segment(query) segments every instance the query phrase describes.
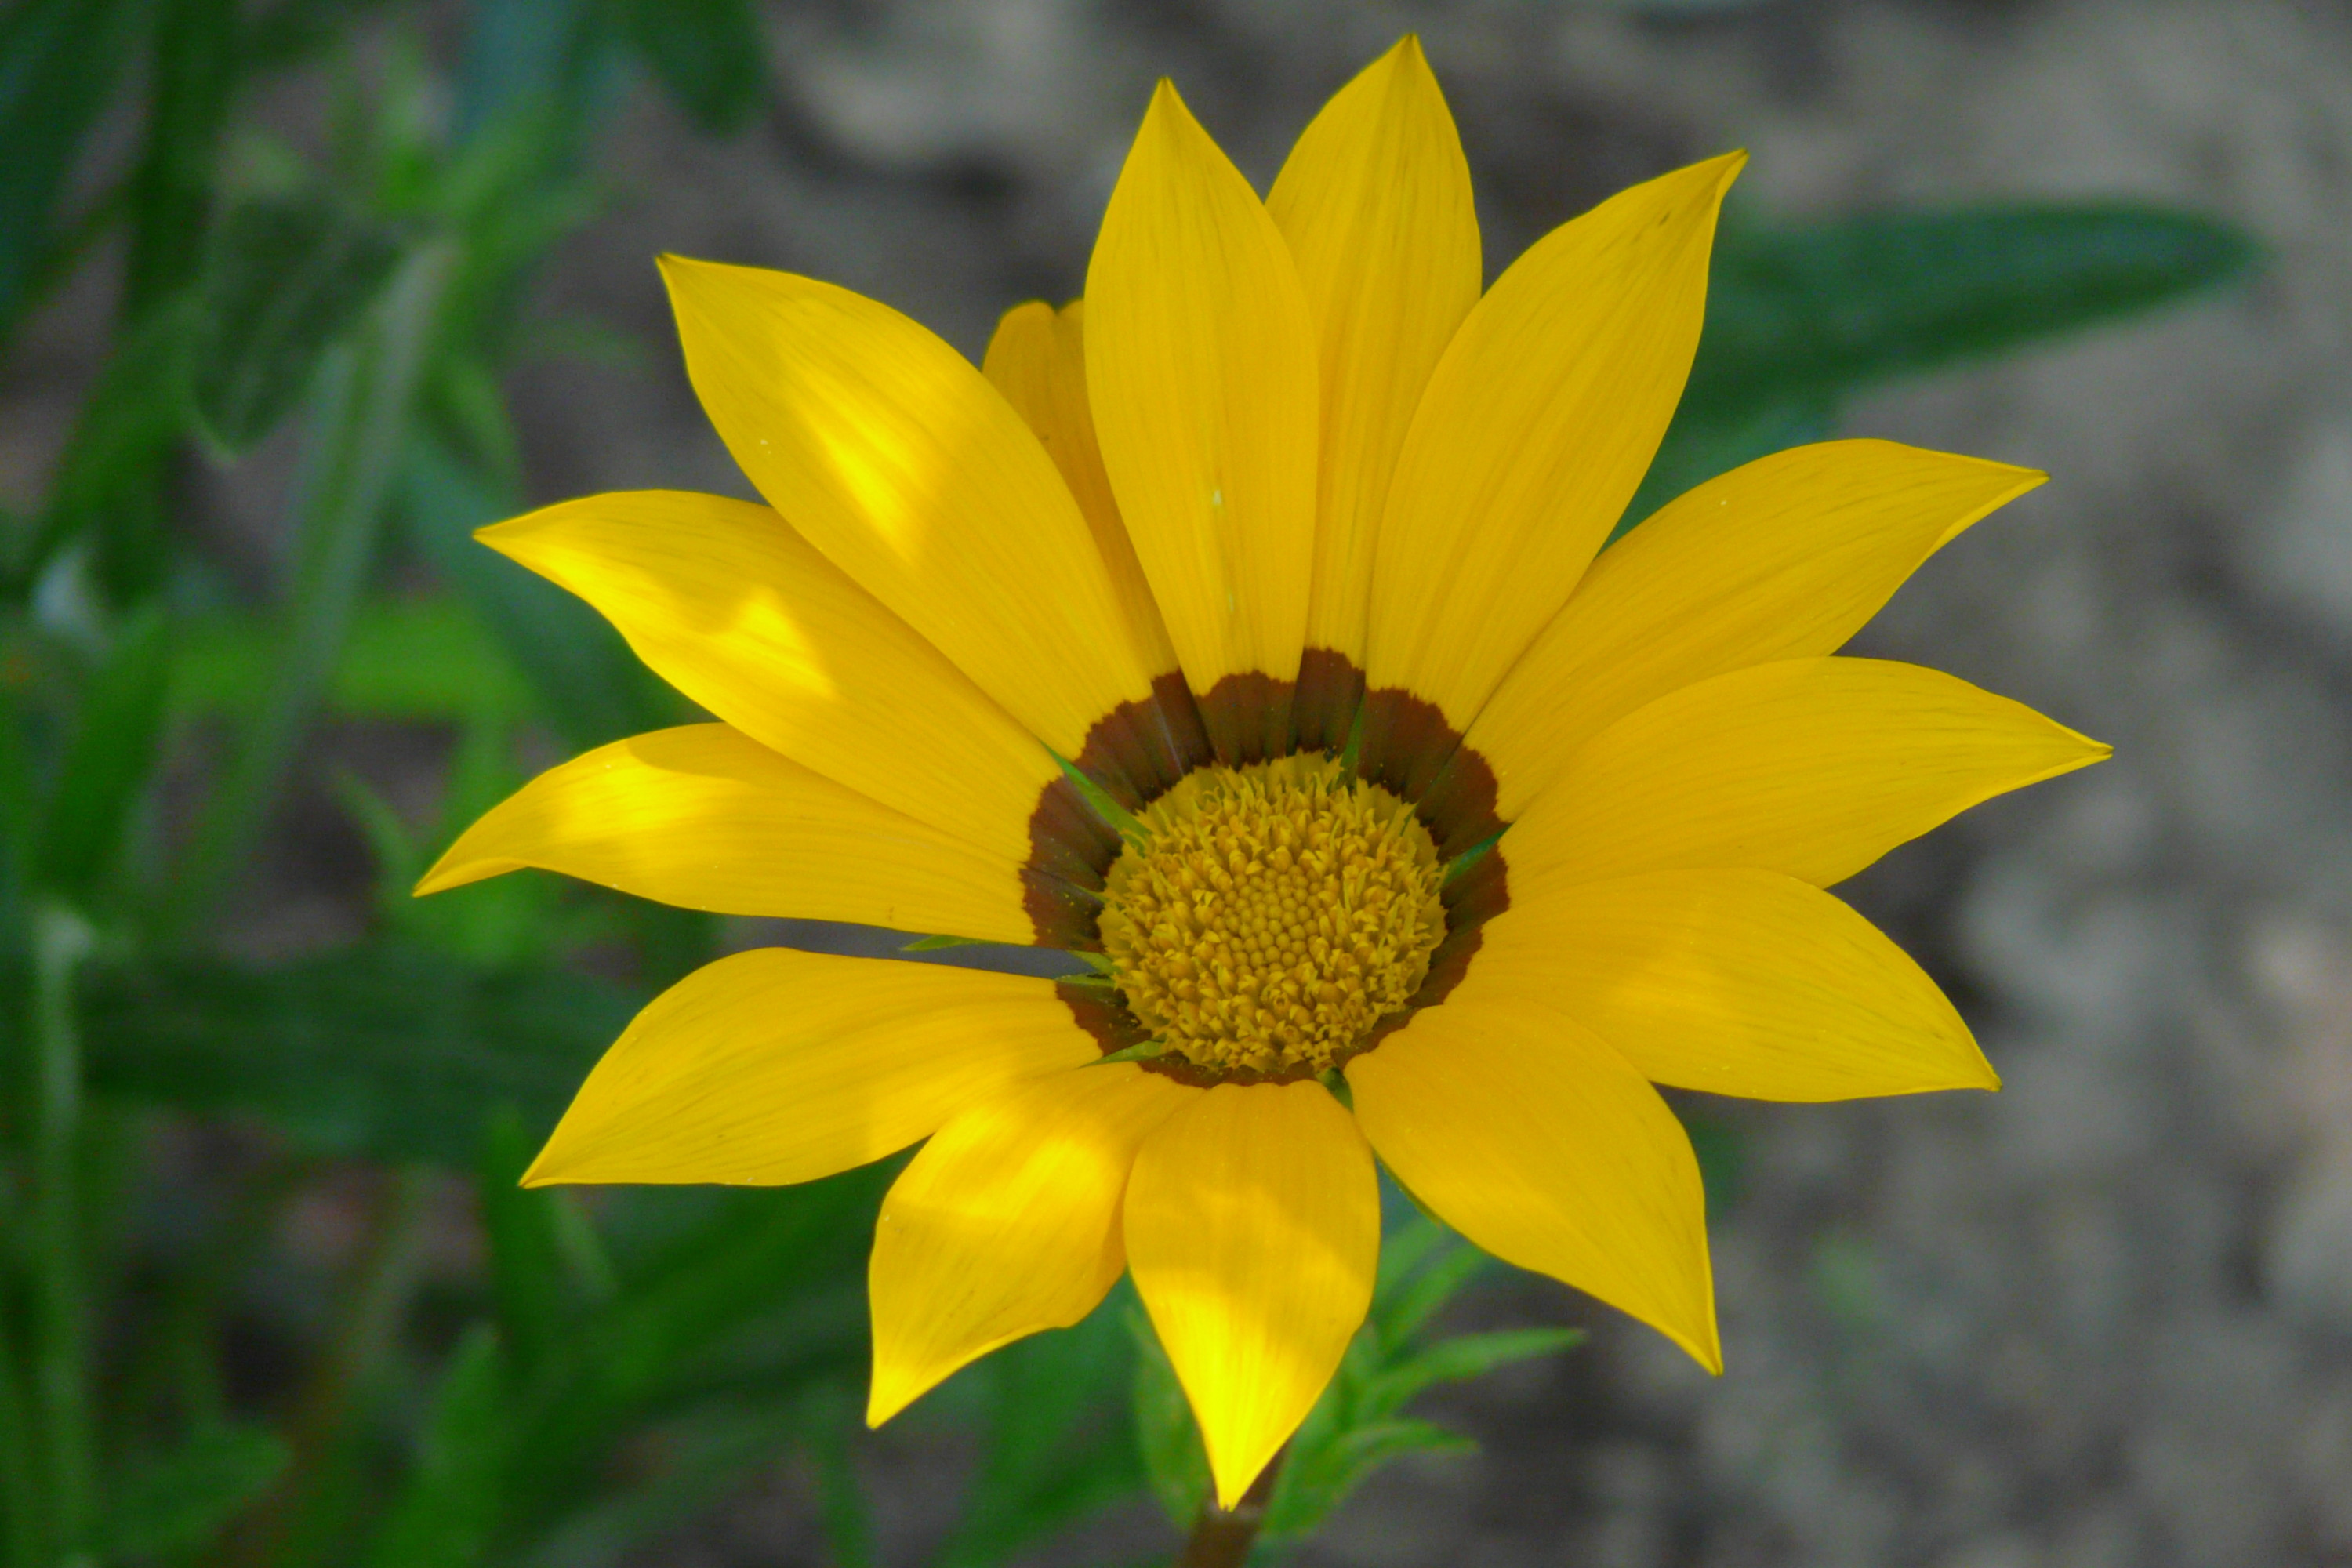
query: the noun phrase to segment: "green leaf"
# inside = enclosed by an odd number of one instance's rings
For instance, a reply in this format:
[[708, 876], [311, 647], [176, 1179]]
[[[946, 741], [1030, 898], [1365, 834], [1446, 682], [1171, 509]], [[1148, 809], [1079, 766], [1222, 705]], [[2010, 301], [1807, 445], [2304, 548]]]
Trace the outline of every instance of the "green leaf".
[[803, 1447], [815, 1473], [819, 1521], [826, 1562], [834, 1568], [876, 1568], [877, 1556], [872, 1512], [856, 1473], [849, 1440], [858, 1425], [854, 1399], [844, 1389], [827, 1389], [807, 1402], [809, 1408], [801, 1436]]
[[[543, 872], [494, 877], [424, 899], [413, 892], [430, 858], [425, 843], [444, 844], [521, 784], [513, 768], [511, 728], [497, 720], [465, 719], [450, 764], [438, 827], [427, 828], [423, 839], [374, 788], [349, 770], [339, 770], [332, 780], [337, 795], [366, 838], [376, 861], [375, 903], [381, 931], [402, 942], [453, 956], [487, 973], [559, 963], [595, 942], [611, 939], [642, 920], [642, 907], [594, 893]], [[650, 978], [652, 949], [640, 942], [640, 978]]]
[[1748, 1153], [1746, 1131], [1740, 1125], [1709, 1110], [1704, 1104], [1693, 1104], [1677, 1095], [1671, 1104], [1690, 1139], [1702, 1177], [1707, 1212], [1710, 1218], [1720, 1217], [1737, 1204], [1746, 1186]]
[[149, 61], [142, 154], [124, 186], [131, 228], [121, 289], [124, 313], [132, 318], [183, 289], [203, 263], [191, 239], [206, 232], [223, 132], [236, 91], [242, 62], [237, 53], [238, 0], [154, 0], [156, 17]]
[[[1153, 1037], [1116, 1051], [1106, 1053], [1089, 1061], [1087, 1066], [1103, 1066], [1155, 1059], [1167, 1052], [1168, 1042]], [[1076, 985], [1094, 984], [1101, 988], [1100, 994], [1107, 994], [1109, 983], [1092, 976], [1077, 976], [1064, 980], [1061, 984]]]
[[551, 1526], [533, 1533], [531, 1550], [516, 1559], [519, 1568], [614, 1568], [625, 1561], [643, 1559], [655, 1541], [726, 1501], [760, 1465], [773, 1465], [800, 1430], [802, 1417], [796, 1410], [764, 1408], [756, 1411], [726, 1413], [666, 1426], [658, 1434], [663, 1463], [647, 1476], [608, 1477]]
[[549, 1130], [594, 1061], [632, 1017], [638, 999], [591, 976], [550, 970], [486, 973], [429, 952], [380, 943], [264, 971], [199, 960], [160, 961], [95, 984], [85, 1001], [93, 1090], [120, 1098], [202, 1110], [247, 1112], [271, 1120], [316, 1152], [472, 1168], [487, 1117], [509, 1105], [534, 1133]]
[[904, 944], [899, 951], [903, 952], [920, 952], [949, 950], [971, 945], [984, 945], [984, 940], [944, 935], [926, 935]]
[[461, 602], [436, 598], [368, 605], [354, 617], [325, 698], [334, 710], [352, 717], [427, 721], [487, 721], [511, 722], [531, 715], [531, 690], [505, 651], [477, 614]]
[[1205, 1450], [1181, 1385], [1143, 1310], [1137, 1304], [1123, 1314], [1137, 1352], [1132, 1394], [1136, 1443], [1150, 1489], [1168, 1519], [1181, 1531], [1190, 1529], [1211, 1491], [1211, 1477]]
[[452, 1355], [436, 1390], [409, 1480], [377, 1529], [365, 1558], [367, 1568], [459, 1568], [486, 1561], [506, 1507], [505, 1464], [515, 1436], [513, 1392], [498, 1334], [488, 1324], [473, 1323]]
[[937, 1560], [940, 1568], [979, 1568], [1003, 1562], [1039, 1535], [1140, 1489], [1146, 1479], [1132, 1426], [1121, 1419], [1120, 1395], [1131, 1380], [1135, 1346], [1125, 1321], [1132, 1293], [1123, 1289], [1076, 1326], [1031, 1336], [993, 1354], [981, 1368], [988, 1381], [982, 1462], [959, 1527]]
[[768, 83], [766, 41], [760, 14], [752, 0], [621, 0], [622, 21], [628, 42], [693, 123], [706, 133], [723, 135], [743, 129], [764, 104]]
[[1843, 396], [1871, 384], [1939, 369], [2128, 317], [2217, 287], [2242, 274], [2261, 254], [2242, 231], [2202, 216], [2139, 205], [2010, 205], [1940, 212], [1879, 215], [1779, 230], [1727, 223], [1712, 260], [1705, 328], [1688, 385], [1655, 460], [1611, 537], [1612, 541], [1695, 485], [1769, 453], [1828, 437]]
[[[1402, 1226], [1397, 1241], [1384, 1239], [1381, 1270], [1370, 1319], [1381, 1345], [1395, 1350], [1409, 1344], [1463, 1287], [1492, 1265], [1491, 1258], [1435, 1221], [1422, 1215]], [[1391, 1253], [1402, 1252], [1402, 1258], [1391, 1263]]]
[[470, 9], [469, 26], [457, 78], [457, 121], [460, 140], [477, 142], [518, 119], [551, 115], [556, 122], [545, 157], [554, 159], [575, 148], [589, 114], [604, 95], [607, 49], [605, 5], [592, 0], [478, 0]]
[[248, 17], [236, 48], [248, 71], [257, 72], [283, 68], [325, 50], [353, 24], [387, 6], [390, 0], [278, 0]]
[[[640, 1194], [668, 1218], [665, 1239], [640, 1257], [623, 1257], [618, 1290], [605, 1307], [583, 1320], [538, 1383], [516, 1450], [510, 1477], [520, 1519], [537, 1528], [595, 1499], [612, 1443], [653, 1419], [703, 1411], [740, 1413], [772, 1402], [803, 1401], [823, 1388], [846, 1393], [864, 1373], [868, 1357], [864, 1268], [880, 1195], [898, 1163], [887, 1162], [823, 1181], [774, 1190]], [[678, 1226], [681, 1211], [703, 1210], [700, 1223]]]
[[1384, 1240], [1372, 1309], [1328, 1385], [1293, 1438], [1268, 1506], [1265, 1534], [1269, 1541], [1308, 1534], [1359, 1486], [1386, 1462], [1410, 1452], [1465, 1452], [1469, 1445], [1441, 1427], [1401, 1415], [1412, 1399], [1436, 1383], [1467, 1379], [1509, 1363], [1568, 1349], [1584, 1337], [1578, 1331], [1552, 1328], [1504, 1331], [1429, 1341], [1425, 1328], [1449, 1300], [1489, 1263], [1484, 1255], [1433, 1220], [1415, 1216], [1393, 1227]]
[[2246, 234], [2214, 219], [2155, 206], [2116, 204], [2015, 205], [1865, 216], [1789, 230], [1727, 229], [1713, 263], [1705, 330], [1686, 398], [1719, 414], [1830, 397], [1859, 385], [1937, 368], [2129, 316], [2217, 286], [2243, 272], [2260, 253]]
[[1679, 406], [1649, 470], [1611, 535], [1610, 543], [1654, 513], [1661, 507], [1703, 482], [1773, 452], [1829, 438], [1834, 428], [1837, 409], [1829, 398], [1799, 395], [1786, 400], [1717, 404], [1687, 396]]
[[1369, 1380], [1363, 1394], [1368, 1408], [1395, 1412], [1426, 1388], [1441, 1383], [1465, 1381], [1507, 1364], [1574, 1348], [1587, 1337], [1581, 1330], [1564, 1328], [1534, 1328], [1465, 1334], [1437, 1342], [1388, 1367]]
[[723, 1194], [710, 1220], [624, 1269], [622, 1293], [581, 1334], [595, 1397], [668, 1400], [799, 1385], [844, 1373], [863, 1377], [866, 1358], [866, 1265], [882, 1194], [905, 1161], [901, 1158], [789, 1188]]
[[326, 350], [355, 327], [388, 279], [401, 252], [395, 237], [321, 195], [247, 202], [226, 214], [210, 248], [201, 287], [201, 326], [196, 335], [191, 390], [195, 415], [206, 437], [224, 453], [238, 454], [271, 431], [310, 385]]
[[1149, 836], [1140, 821], [1124, 808], [1098, 782], [1056, 753], [1055, 759], [1066, 779], [1097, 817], [1129, 844], [1141, 844]]
[[608, 624], [583, 602], [475, 542], [473, 531], [512, 514], [512, 503], [432, 444], [420, 442], [411, 450], [404, 480], [405, 516], [411, 542], [479, 617], [537, 696], [542, 711], [569, 746], [583, 750], [635, 733], [686, 721], [685, 706], [661, 689]]
[[142, 0], [19, 0], [0, 16], [0, 342], [49, 278], [57, 205], [80, 157], [86, 137], [102, 114], [132, 53], [129, 31], [145, 6]]
[[[370, 601], [356, 609], [323, 700], [326, 710], [345, 718], [432, 722], [513, 722], [532, 715], [533, 695], [498, 641], [465, 602], [445, 597]], [[171, 709], [175, 721], [236, 715], [251, 708], [267, 686], [271, 659], [282, 634], [264, 616], [240, 614], [215, 616], [188, 624], [178, 641], [171, 678]]]
[[1276, 1542], [1311, 1534], [1360, 1484], [1390, 1461], [1417, 1452], [1464, 1456], [1476, 1449], [1472, 1441], [1428, 1421], [1406, 1418], [1373, 1420], [1335, 1434], [1328, 1442], [1297, 1456], [1286, 1465], [1269, 1503], [1261, 1536], [1265, 1541]]
[[23, 558], [10, 564], [20, 583], [37, 574], [58, 551], [77, 541], [89, 541], [101, 578], [122, 599], [144, 598], [160, 584], [172, 557], [164, 546], [158, 488], [164, 466], [186, 423], [187, 351], [196, 316], [192, 300], [184, 299], [152, 309], [117, 338], [96, 384], [76, 417]]
[[286, 1444], [272, 1432], [253, 1426], [224, 1426], [196, 1432], [180, 1449], [131, 1469], [116, 1480], [97, 1522], [93, 1549], [100, 1558], [141, 1557], [201, 1546], [279, 1478], [291, 1458]]
[[526, 1189], [519, 1184], [538, 1145], [516, 1113], [508, 1109], [488, 1119], [477, 1178], [479, 1208], [489, 1255], [492, 1291], [499, 1321], [520, 1373], [526, 1379], [551, 1363], [574, 1322], [573, 1303], [567, 1300], [564, 1237], [557, 1211], [558, 1193], [546, 1189]]
[[[18, 672], [16, 679], [0, 679], [0, 953], [19, 952], [23, 950], [25, 905], [31, 862], [37, 851], [34, 830], [37, 820], [36, 771], [31, 755], [31, 731], [25, 687], [30, 684]], [[16, 663], [22, 657], [13, 639], [0, 635], [0, 661]], [[0, 1400], [5, 1400], [5, 1374], [0, 1374]]]
[[78, 707], [73, 738], [46, 807], [37, 838], [37, 877], [45, 886], [76, 902], [87, 902], [111, 868], [125, 837], [126, 826], [155, 763], [171, 669], [172, 624], [160, 606], [152, 606], [126, 623]]
[[220, 893], [240, 874], [300, 750], [301, 741], [335, 668], [369, 571], [400, 458], [406, 448], [416, 387], [455, 254], [447, 245], [431, 242], [405, 256], [365, 323], [329, 361], [314, 404], [312, 437], [293, 506], [295, 549], [280, 647], [272, 663], [267, 695], [247, 718], [235, 752], [199, 814], [167, 900], [163, 926], [184, 936], [207, 917]]
[[439, 363], [428, 392], [428, 415], [433, 438], [446, 446], [471, 471], [492, 476], [487, 487], [504, 494], [520, 494], [524, 480], [520, 439], [507, 409], [504, 389], [496, 368], [482, 355], [454, 342]]

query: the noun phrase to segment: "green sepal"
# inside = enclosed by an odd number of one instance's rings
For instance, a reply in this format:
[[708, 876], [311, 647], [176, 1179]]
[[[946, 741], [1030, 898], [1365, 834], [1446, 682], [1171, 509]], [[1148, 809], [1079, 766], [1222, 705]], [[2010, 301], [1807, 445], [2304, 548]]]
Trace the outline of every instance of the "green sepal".
[[1356, 776], [1360, 762], [1365, 724], [1365, 707], [1360, 701], [1351, 718], [1348, 733], [1338, 759], [1338, 765], [1342, 778], [1352, 779]]
[[982, 945], [982, 940], [947, 935], [933, 934], [920, 937], [901, 946], [901, 952], [919, 952], [946, 950], [969, 945]]
[[1494, 848], [1507, 828], [1501, 829], [1445, 862], [1441, 884], [1449, 884], [1465, 873]]
[[1139, 820], [1123, 807], [1097, 782], [1058, 753], [1052, 753], [1066, 776], [1096, 816], [1117, 832], [1125, 842], [1140, 845], [1149, 835]]
[[1085, 1065], [1106, 1065], [1121, 1062], [1137, 1062], [1153, 1059], [1165, 1054], [1169, 1048], [1166, 1041], [1151, 1039], [1101, 1056], [1096, 1061]]

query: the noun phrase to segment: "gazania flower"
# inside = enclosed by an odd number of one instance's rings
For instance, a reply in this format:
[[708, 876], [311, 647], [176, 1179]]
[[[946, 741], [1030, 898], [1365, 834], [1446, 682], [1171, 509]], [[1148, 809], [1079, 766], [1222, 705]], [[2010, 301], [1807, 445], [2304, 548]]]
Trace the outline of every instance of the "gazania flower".
[[1825, 889], [1977, 801], [2096, 761], [2105, 749], [2008, 701], [1924, 668], [1831, 656], [1929, 552], [2040, 477], [2004, 465], [1858, 440], [1785, 451], [1703, 485], [1601, 553], [1661, 439], [1694, 356], [1717, 204], [1742, 160], [1720, 156], [1628, 190], [1549, 234], [1485, 289], [1466, 168], [1439, 89], [1409, 38], [1331, 100], [1262, 202], [1163, 83], [1152, 100], [1106, 213], [1080, 303], [1009, 312], [980, 369], [885, 305], [806, 277], [674, 258], [664, 263], [695, 388], [766, 505], [645, 491], [571, 501], [485, 531], [485, 542], [595, 604], [646, 661], [718, 719], [613, 743], [542, 775], [463, 836], [420, 891], [535, 865], [699, 910], [839, 921], [1071, 951], [1091, 966], [1073, 982], [768, 949], [720, 959], [652, 1002], [590, 1076], [529, 1182], [796, 1184], [922, 1144], [883, 1205], [871, 1266], [876, 1422], [995, 1346], [1085, 1316], [1129, 1270], [1198, 1415], [1221, 1500], [1233, 1504], [1308, 1412], [1368, 1308], [1380, 1238], [1374, 1162], [1479, 1246], [1643, 1319], [1711, 1369], [1720, 1364], [1696, 1164], [1655, 1084], [1791, 1101], [1996, 1085], [1967, 1027], [1923, 972]]

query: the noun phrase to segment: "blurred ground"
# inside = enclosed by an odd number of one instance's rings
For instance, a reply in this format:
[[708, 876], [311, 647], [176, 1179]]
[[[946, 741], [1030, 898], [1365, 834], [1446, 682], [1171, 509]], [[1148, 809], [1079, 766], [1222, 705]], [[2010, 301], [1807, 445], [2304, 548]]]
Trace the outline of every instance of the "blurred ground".
[[[1742, 1568], [2198, 1568], [2352, 1563], [2352, 10], [2318, 0], [2001, 0], [1616, 8], [1495, 1], [1448, 7], [1227, 0], [934, 0], [897, 4], [775, 7], [784, 109], [733, 144], [698, 142], [646, 96], [617, 132], [612, 213], [564, 254], [545, 306], [617, 327], [645, 352], [607, 363], [550, 362], [519, 388], [536, 494], [674, 485], [748, 493], [687, 392], [650, 258], [664, 249], [811, 272], [889, 300], [976, 354], [1003, 307], [1078, 291], [1092, 228], [1152, 79], [1164, 70], [1261, 185], [1320, 98], [1405, 29], [1419, 30], [1454, 103], [1479, 184], [1490, 267], [1616, 186], [1732, 144], [1754, 153], [1740, 199], [1753, 216], [2010, 195], [2139, 195], [2203, 208], [2251, 226], [2274, 253], [2255, 286], [2157, 321], [1874, 400], [1846, 428], [2046, 468], [2055, 481], [1947, 550], [1864, 638], [1863, 650], [1947, 667], [2116, 744], [2113, 763], [1982, 810], [1874, 869], [1851, 892], [1948, 984], [2009, 1081], [2002, 1095], [1837, 1107], [1709, 1107], [1746, 1133], [1745, 1173], [1714, 1230], [1729, 1371], [1709, 1381], [1657, 1339], [1533, 1280], [1490, 1292], [1484, 1319], [1592, 1321], [1594, 1350], [1451, 1395], [1484, 1457], [1392, 1471], [1307, 1554], [1315, 1564]], [[783, 1476], [664, 1563], [813, 1561], [805, 1487]], [[919, 1552], [942, 1459], [919, 1431], [877, 1439], [886, 1555]], [[1151, 1538], [1114, 1521], [1082, 1561], [1121, 1560]], [[281, 921], [333, 921], [293, 867]], [[0, 469], [55, 439], [19, 425]], [[24, 374], [66, 375], [34, 345]]]

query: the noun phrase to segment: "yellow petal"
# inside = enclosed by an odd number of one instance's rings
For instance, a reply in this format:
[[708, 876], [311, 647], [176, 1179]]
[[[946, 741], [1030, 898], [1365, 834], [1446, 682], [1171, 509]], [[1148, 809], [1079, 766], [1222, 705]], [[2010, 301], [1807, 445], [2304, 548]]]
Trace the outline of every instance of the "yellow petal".
[[2043, 481], [2035, 471], [1874, 440], [1847, 440], [1805, 447], [1765, 457], [1693, 489], [1599, 557], [1569, 602], [1502, 681], [1465, 737], [1495, 773], [1501, 817], [1515, 820], [1592, 734], [1646, 702], [1685, 686], [1747, 665], [1832, 653], [1865, 623], [1929, 553], [1985, 514]]
[[1479, 1003], [1453, 999], [1416, 1014], [1408, 1026], [1347, 1066], [1357, 1117], [1381, 1160], [1413, 1194], [1479, 1247], [1511, 1263], [1559, 1279], [1651, 1324], [1713, 1372], [1721, 1370], [1699, 1172], [1682, 1125], [1639, 1072], [1590, 1032], [1533, 998], [1494, 997]]
[[1927, 975], [1880, 931], [1831, 894], [1775, 872], [1739, 869], [1663, 872], [1585, 885], [1517, 905], [1482, 927], [1483, 942], [1455, 998], [1539, 998], [1594, 1031], [1651, 1080], [1708, 1092], [1776, 1100], [1826, 1100], [1951, 1089], [1996, 1089], [2000, 1081], [1955, 1010]]
[[665, 730], [613, 742], [543, 773], [466, 830], [417, 886], [421, 896], [529, 866], [548, 869], [670, 904], [726, 913], [847, 921], [1021, 943], [1033, 938], [1017, 864], [887, 808], [782, 756], [721, 723]]
[[749, 478], [802, 536], [919, 633], [1049, 746], [1076, 757], [1094, 722], [1123, 701], [1147, 697], [1150, 674], [1135, 660], [1108, 574], [1067, 489], [1021, 418], [961, 355], [915, 321], [848, 290], [790, 273], [663, 258], [690, 377], [709, 417]]
[[1444, 98], [1414, 37], [1408, 36], [1341, 89], [1305, 130], [1273, 187], [1266, 207], [1290, 246], [1319, 333], [1322, 411], [1318, 535], [1306, 640], [1309, 647], [1336, 649], [1360, 663], [1377, 527], [1404, 434], [1432, 370], [1480, 292], [1482, 262], [1468, 168]]
[[[1227, 676], [1255, 671], [1286, 682], [1297, 672], [1313, 560], [1318, 405], [1315, 334], [1290, 251], [1259, 200], [1163, 80], [1156, 93], [1109, 202], [1087, 278], [1086, 377], [1105, 468], [1190, 685], [1203, 693]], [[1242, 741], [1211, 719], [1212, 736], [1229, 757]]]
[[594, 1068], [529, 1173], [525, 1183], [705, 1183], [780, 1184], [813, 1180], [879, 1159], [932, 1133], [958, 1110], [1023, 1079], [1094, 1062], [1100, 1053], [1046, 980], [926, 964], [764, 949], [730, 955], [697, 971], [651, 1002]]
[[1083, 327], [1084, 301], [1074, 301], [1057, 312], [1043, 302], [1030, 301], [1004, 314], [987, 349], [982, 371], [1034, 432], [1075, 497], [1108, 570], [1141, 664], [1154, 675], [1174, 673], [1180, 667], [1104, 469], [1087, 394]]
[[587, 600], [614, 623], [646, 663], [687, 695], [756, 741], [861, 794], [1016, 862], [1028, 856], [1027, 821], [1059, 769], [1049, 753], [929, 644], [800, 538], [768, 508], [711, 496], [653, 491], [608, 494], [563, 503], [482, 531], [482, 541]]
[[896, 1182], [881, 1207], [870, 1271], [875, 1359], [867, 1420], [877, 1426], [959, 1368], [1013, 1339], [1076, 1322], [1095, 1308], [1126, 1267], [1119, 1214], [1130, 1168], [1143, 1139], [1200, 1092], [1129, 1064], [1108, 1064], [1029, 1079], [955, 1115], [930, 1139]]
[[1399, 458], [1377, 542], [1367, 659], [1369, 687], [1402, 687], [1436, 705], [1454, 730], [1463, 730], [1509, 666], [1566, 599], [1641, 480], [1683, 389], [1704, 312], [1706, 265], [1718, 203], [1743, 159], [1732, 153], [1635, 186], [1554, 231], [1515, 263], [1465, 320], [1431, 377]]
[[1650, 870], [1728, 867], [1762, 867], [1827, 887], [1853, 874], [1890, 849], [1987, 798], [2101, 761], [2110, 750], [2021, 706], [1939, 671], [1888, 661], [1826, 658], [1782, 661], [1736, 671], [1670, 693], [1610, 725], [1583, 748], [1502, 841], [1515, 902], [1559, 886]]
[[1211, 1088], [1146, 1141], [1130, 1177], [1125, 1209], [1126, 1245], [1135, 1281], [1202, 1429], [1220, 1504], [1231, 1509], [1307, 1414], [1335, 1370], [1370, 1304], [1379, 1244], [1379, 1204], [1372, 1163], [1354, 1121], [1318, 1083]]

